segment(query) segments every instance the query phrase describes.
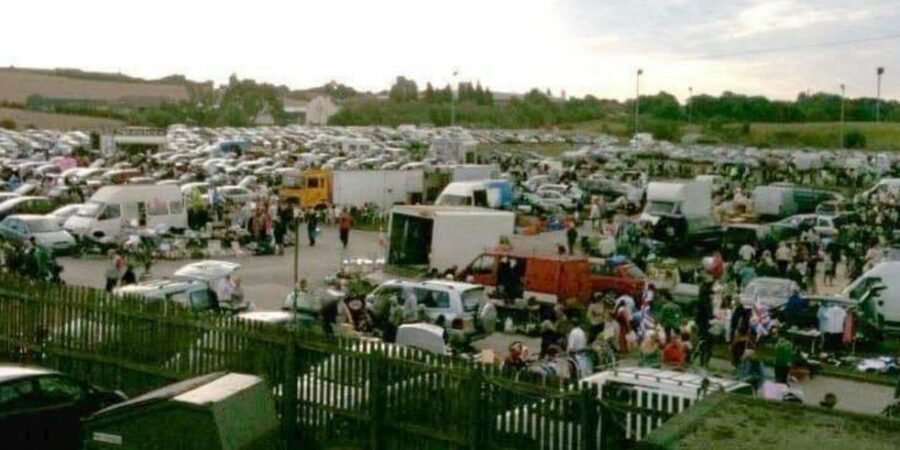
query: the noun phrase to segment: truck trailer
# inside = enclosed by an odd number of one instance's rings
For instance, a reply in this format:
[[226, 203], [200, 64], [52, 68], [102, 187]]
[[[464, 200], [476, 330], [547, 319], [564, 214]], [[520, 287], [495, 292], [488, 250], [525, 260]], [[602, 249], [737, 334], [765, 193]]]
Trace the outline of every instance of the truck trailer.
[[391, 211], [389, 227], [388, 252], [388, 264], [400, 266], [421, 266], [445, 270], [452, 267], [463, 267], [487, 249], [495, 247], [499, 243], [501, 236], [510, 236], [514, 233], [515, 213], [475, 207], [416, 205], [418, 206], [395, 206]]
[[284, 198], [294, 199], [302, 207], [320, 208], [330, 205], [360, 207], [368, 203], [376, 204], [385, 212], [393, 205], [399, 203], [418, 203], [422, 201], [424, 189], [424, 172], [420, 170], [310, 170], [298, 171], [284, 175], [279, 193]]

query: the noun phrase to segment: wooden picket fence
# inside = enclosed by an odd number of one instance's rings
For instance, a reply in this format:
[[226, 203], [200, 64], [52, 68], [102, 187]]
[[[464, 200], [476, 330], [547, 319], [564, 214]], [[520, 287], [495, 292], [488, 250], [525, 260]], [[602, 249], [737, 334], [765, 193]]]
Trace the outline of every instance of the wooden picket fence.
[[113, 297], [94, 289], [39, 284], [0, 273], [0, 360], [24, 361], [54, 368], [96, 385], [137, 395], [179, 380], [218, 371], [249, 373], [264, 377], [271, 385], [281, 414], [284, 436], [291, 449], [302, 441], [303, 448], [584, 450], [623, 448], [612, 424], [618, 422], [592, 387], [524, 382], [496, 367], [434, 355], [413, 349], [360, 339], [339, 338], [216, 315], [199, 315], [166, 303]]

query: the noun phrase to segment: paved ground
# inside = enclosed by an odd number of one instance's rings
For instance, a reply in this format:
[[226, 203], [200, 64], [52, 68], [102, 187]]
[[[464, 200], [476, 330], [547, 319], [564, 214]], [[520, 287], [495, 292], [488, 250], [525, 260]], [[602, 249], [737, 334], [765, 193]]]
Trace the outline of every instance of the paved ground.
[[[293, 282], [294, 253], [292, 248], [288, 248], [284, 255], [266, 256], [251, 256], [236, 258], [220, 258], [241, 263], [240, 275], [247, 299], [256, 304], [258, 308], [266, 310], [279, 309], [287, 294], [291, 291]], [[321, 285], [325, 277], [336, 272], [340, 264], [342, 252], [336, 229], [324, 226], [315, 248], [302, 241], [300, 249], [299, 266], [300, 278], [306, 278], [315, 285]], [[105, 259], [87, 259], [61, 258], [60, 263], [64, 266], [63, 279], [67, 284], [88, 286], [104, 288]], [[374, 257], [382, 254], [377, 234], [372, 232], [353, 231], [350, 236], [349, 245], [345, 255]], [[167, 276], [191, 260], [163, 261], [154, 264], [152, 271], [155, 277]]]
[[[293, 249], [289, 249], [285, 255], [277, 256], [231, 258], [243, 265], [240, 272], [247, 297], [263, 310], [279, 309], [285, 297], [292, 287], [293, 273]], [[321, 286], [324, 278], [338, 270], [341, 255], [374, 257], [381, 256], [383, 251], [380, 245], [377, 233], [358, 231], [351, 232], [349, 249], [343, 254], [335, 228], [323, 227], [323, 232], [314, 248], [302, 243], [300, 250], [300, 277], [308, 279], [313, 285]], [[852, 411], [878, 414], [889, 403], [893, 393], [893, 388], [826, 377], [820, 377], [800, 385], [808, 403], [816, 404], [829, 392], [836, 394], [839, 400], [838, 408]], [[67, 284], [103, 287], [105, 263], [104, 259], [81, 259], [65, 258], [60, 261], [65, 267], [63, 277]], [[565, 232], [550, 232], [535, 237], [515, 236], [511, 243], [518, 249], [539, 252], [553, 252], [556, 244], [565, 242]], [[539, 347], [539, 341], [521, 336], [496, 333], [490, 337], [475, 344], [477, 349], [490, 348], [496, 352], [498, 358], [503, 358], [510, 343], [519, 339], [535, 352]], [[190, 261], [161, 261], [152, 268], [155, 276], [171, 275], [176, 269]], [[846, 284], [840, 272], [836, 287], [819, 289], [823, 291], [836, 292]]]

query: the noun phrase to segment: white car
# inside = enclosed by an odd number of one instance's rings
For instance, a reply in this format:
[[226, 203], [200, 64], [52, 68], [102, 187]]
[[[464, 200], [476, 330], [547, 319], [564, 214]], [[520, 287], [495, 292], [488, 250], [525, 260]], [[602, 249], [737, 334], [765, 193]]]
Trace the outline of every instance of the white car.
[[34, 238], [37, 245], [55, 253], [64, 253], [72, 251], [76, 246], [76, 242], [73, 236], [62, 228], [55, 218], [38, 215], [11, 215], [0, 221], [0, 235], [5, 239], [22, 242]]
[[71, 204], [60, 207], [48, 214], [48, 217], [56, 218], [58, 222], [61, 225], [71, 216], [75, 215], [78, 211], [85, 204]]
[[540, 201], [542, 204], [561, 208], [564, 210], [571, 211], [577, 209], [578, 202], [573, 198], [552, 190], [547, 190], [543, 191], [540, 191], [534, 194]]
[[415, 296], [418, 306], [422, 309], [430, 322], [442, 322], [446, 328], [459, 327], [464, 331], [473, 331], [475, 317], [481, 301], [485, 298], [485, 288], [480, 285], [440, 280], [431, 280], [418, 282], [398, 280], [390, 280], [383, 283], [369, 294], [366, 299], [367, 306], [371, 309], [375, 306], [376, 299], [386, 298], [401, 306], [410, 295]]
[[572, 198], [578, 202], [583, 200], [585, 198], [585, 194], [583, 190], [576, 186], [572, 186], [561, 184], [543, 184], [538, 187], [537, 192], [540, 193], [546, 191], [554, 191]]
[[758, 277], [750, 281], [742, 290], [740, 294], [740, 302], [745, 306], [753, 307], [757, 301], [763, 306], [769, 308], [776, 308], [785, 304], [793, 293], [800, 290], [797, 283], [789, 279], [769, 277]]
[[[238, 204], [243, 204], [251, 202], [255, 200], [256, 194], [249, 189], [239, 186], [223, 186], [215, 189], [215, 193], [219, 196], [220, 199]], [[206, 194], [206, 199], [212, 193], [212, 189]]]

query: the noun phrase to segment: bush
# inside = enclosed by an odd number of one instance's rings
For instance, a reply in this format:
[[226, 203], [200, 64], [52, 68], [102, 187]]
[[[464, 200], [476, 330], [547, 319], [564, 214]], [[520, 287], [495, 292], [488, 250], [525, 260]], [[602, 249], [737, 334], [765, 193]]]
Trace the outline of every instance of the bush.
[[844, 138], [845, 147], [849, 149], [857, 149], [866, 148], [867, 142], [866, 136], [863, 132], [858, 129], [852, 129], [848, 132], [847, 132]]
[[14, 120], [10, 119], [2, 119], [4, 120], [0, 120], [0, 128], [8, 129], [10, 130], [14, 130], [17, 128], [17, 124]]
[[648, 127], [651, 134], [656, 141], [667, 141], [675, 143], [680, 142], [683, 133], [680, 126], [675, 123], [663, 122], [665, 123], [653, 123]]

